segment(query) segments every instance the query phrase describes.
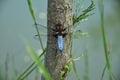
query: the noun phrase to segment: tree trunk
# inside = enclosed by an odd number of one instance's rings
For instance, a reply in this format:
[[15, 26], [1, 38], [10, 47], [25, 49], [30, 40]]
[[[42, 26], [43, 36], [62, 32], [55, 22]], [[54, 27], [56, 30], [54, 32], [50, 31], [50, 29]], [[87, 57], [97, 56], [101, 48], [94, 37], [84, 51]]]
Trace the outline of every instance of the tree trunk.
[[[72, 23], [73, 25], [72, 16], [72, 0], [48, 0], [48, 8], [47, 19], [48, 17], [47, 24], [48, 26], [47, 31], [48, 35], [47, 42], [47, 49], [45, 57], [45, 66], [48, 70], [52, 78], [52, 80], [60, 80], [60, 72], [64, 67], [67, 63], [67, 62], [70, 57], [71, 41]], [[55, 25], [59, 23], [63, 25], [62, 27], [63, 29], [67, 28], [66, 29], [64, 32], [68, 33], [67, 34], [63, 39], [63, 44], [64, 46], [63, 51], [61, 51], [58, 49], [57, 38], [54, 36], [53, 35], [55, 32], [51, 29], [57, 29], [54, 27], [56, 27]], [[65, 80], [65, 76], [66, 77], [65, 75], [62, 79], [63, 80]], [[43, 78], [42, 80], [44, 80]]]

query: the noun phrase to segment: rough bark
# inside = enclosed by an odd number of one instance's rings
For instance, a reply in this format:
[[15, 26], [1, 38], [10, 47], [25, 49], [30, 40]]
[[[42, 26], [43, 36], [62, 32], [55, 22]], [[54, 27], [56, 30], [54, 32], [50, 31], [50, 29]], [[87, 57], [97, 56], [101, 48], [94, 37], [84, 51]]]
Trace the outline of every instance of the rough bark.
[[[48, 11], [47, 16], [48, 20], [47, 22], [48, 28], [48, 32], [47, 30], [48, 34], [47, 45], [47, 49], [45, 57], [45, 65], [49, 72], [52, 78], [52, 80], [60, 80], [60, 72], [66, 64], [70, 56], [71, 39], [71, 33], [70, 35], [72, 28], [72, 0], [48, 0]], [[56, 38], [53, 36], [54, 32], [50, 29], [53, 28], [55, 29], [56, 26], [54, 26], [58, 23], [60, 23], [64, 26], [61, 27], [65, 28], [67, 27], [66, 31], [64, 31], [68, 34], [63, 38], [64, 44], [64, 49], [61, 53], [58, 49], [57, 44], [57, 38]], [[65, 79], [66, 78], [62, 79], [65, 80]], [[44, 80], [43, 78], [42, 80]]]

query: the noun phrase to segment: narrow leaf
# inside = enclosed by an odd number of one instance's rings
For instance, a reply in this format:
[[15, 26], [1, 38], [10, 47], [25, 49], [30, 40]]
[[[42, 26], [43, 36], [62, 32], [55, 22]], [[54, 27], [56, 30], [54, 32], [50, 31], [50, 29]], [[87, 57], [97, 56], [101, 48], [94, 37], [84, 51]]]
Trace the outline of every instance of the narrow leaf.
[[30, 12], [35, 23], [36, 23], [36, 19], [34, 13], [34, 11], [32, 5], [32, 1], [31, 0], [27, 0], [27, 1], [29, 8]]
[[47, 80], [51, 80], [50, 74], [49, 74], [47, 70], [39, 59], [35, 52], [34, 51], [31, 46], [28, 45], [27, 48], [27, 50], [36, 64], [37, 65], [39, 70], [45, 78]]

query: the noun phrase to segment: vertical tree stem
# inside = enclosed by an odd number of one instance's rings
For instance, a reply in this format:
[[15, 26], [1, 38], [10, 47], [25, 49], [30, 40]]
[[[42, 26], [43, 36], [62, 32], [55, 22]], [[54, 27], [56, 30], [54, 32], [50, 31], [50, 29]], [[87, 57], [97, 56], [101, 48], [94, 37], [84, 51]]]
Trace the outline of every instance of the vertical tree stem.
[[[73, 22], [72, 19], [72, 0], [48, 0], [48, 13], [47, 15], [48, 19], [47, 23], [48, 26], [47, 30], [48, 29], [47, 33], [48, 31], [47, 47], [47, 49], [45, 57], [45, 65], [49, 72], [52, 78], [52, 80], [60, 80], [60, 75], [61, 75], [60, 73], [62, 69], [63, 69], [67, 62], [67, 61], [70, 57], [71, 41], [71, 31], [72, 27], [71, 29], [73, 23], [71, 22]], [[63, 40], [64, 48], [62, 52], [61, 53], [58, 49], [57, 41], [57, 37], [56, 39], [53, 35], [55, 33], [51, 30], [52, 29], [50, 28], [55, 29], [56, 26], [55, 25], [59, 23], [63, 25], [62, 28], [64, 28], [62, 29], [67, 28], [65, 32], [68, 34], [63, 38]], [[66, 77], [65, 75], [63, 79], [62, 77], [62, 80], [65, 80], [65, 76]], [[43, 77], [42, 80], [44, 80]]]

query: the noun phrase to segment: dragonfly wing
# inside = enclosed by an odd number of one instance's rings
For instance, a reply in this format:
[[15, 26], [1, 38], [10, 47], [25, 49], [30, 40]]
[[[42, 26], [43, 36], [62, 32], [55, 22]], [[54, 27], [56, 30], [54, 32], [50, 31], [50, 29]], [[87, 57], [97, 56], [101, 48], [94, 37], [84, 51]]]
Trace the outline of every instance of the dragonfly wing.
[[83, 32], [80, 30], [75, 30], [77, 31], [73, 31], [72, 37], [73, 39], [77, 39], [81, 37], [81, 36], [85, 36], [89, 34], [88, 33]]
[[39, 30], [40, 33], [43, 34], [47, 34], [47, 26], [46, 26], [39, 24], [34, 24], [34, 27]]
[[47, 37], [47, 27], [40, 24], [35, 24], [34, 26], [36, 29], [37, 30], [38, 28], [39, 34], [38, 33], [34, 35], [34, 38], [38, 40], [39, 40], [39, 35], [41, 38], [42, 39], [46, 39]]

